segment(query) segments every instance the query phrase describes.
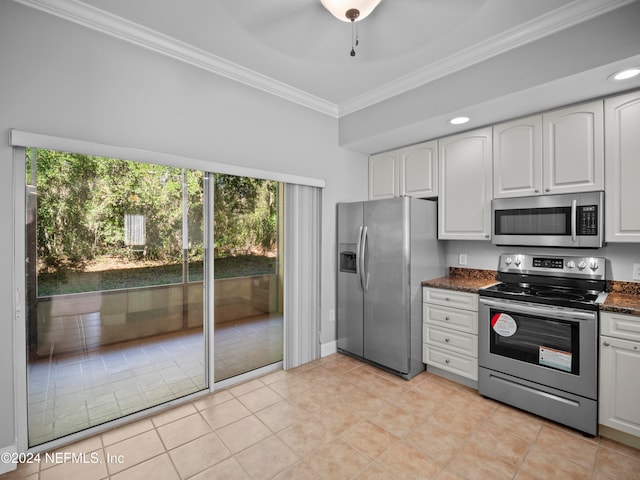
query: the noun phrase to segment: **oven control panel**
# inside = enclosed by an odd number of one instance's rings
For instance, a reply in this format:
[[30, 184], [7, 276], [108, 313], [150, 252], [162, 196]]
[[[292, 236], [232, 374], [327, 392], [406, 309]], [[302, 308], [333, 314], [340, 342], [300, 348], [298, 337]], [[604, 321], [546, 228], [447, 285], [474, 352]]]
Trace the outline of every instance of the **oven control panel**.
[[566, 274], [577, 277], [604, 280], [605, 278], [605, 259], [601, 257], [556, 256], [544, 255], [515, 254], [504, 253], [500, 256], [498, 272], [529, 274]]
[[560, 258], [533, 257], [533, 267], [539, 268], [543, 268], [564, 269], [564, 259]]

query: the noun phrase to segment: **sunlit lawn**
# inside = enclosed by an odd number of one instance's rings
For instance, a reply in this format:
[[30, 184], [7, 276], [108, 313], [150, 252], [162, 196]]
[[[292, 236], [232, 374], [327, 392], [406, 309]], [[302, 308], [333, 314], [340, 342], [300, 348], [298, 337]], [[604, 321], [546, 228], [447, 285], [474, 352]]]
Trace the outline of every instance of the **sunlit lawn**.
[[[169, 264], [157, 266], [144, 266], [129, 268], [121, 268], [97, 271], [83, 271], [64, 269], [49, 273], [39, 273], [38, 278], [38, 297], [64, 294], [139, 287], [182, 283], [183, 264]], [[276, 265], [276, 257], [252, 255], [239, 256], [216, 259], [214, 263], [214, 277], [218, 279], [267, 274], [275, 273]], [[188, 275], [189, 281], [203, 281], [203, 262], [189, 264]]]

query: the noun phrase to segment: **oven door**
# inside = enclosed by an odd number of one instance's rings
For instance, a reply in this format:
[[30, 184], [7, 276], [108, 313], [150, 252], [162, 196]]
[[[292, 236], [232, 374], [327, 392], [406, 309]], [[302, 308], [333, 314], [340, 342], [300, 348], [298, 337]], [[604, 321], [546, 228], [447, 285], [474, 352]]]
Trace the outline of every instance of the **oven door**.
[[481, 297], [479, 312], [479, 366], [592, 399], [597, 399], [597, 312], [587, 311], [522, 302]]

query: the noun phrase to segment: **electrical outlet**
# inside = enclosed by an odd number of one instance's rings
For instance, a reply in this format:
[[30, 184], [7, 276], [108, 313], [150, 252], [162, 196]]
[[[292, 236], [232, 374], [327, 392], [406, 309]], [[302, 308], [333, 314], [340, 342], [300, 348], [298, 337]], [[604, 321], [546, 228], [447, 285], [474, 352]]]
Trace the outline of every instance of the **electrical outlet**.
[[460, 254], [459, 255], [459, 265], [467, 265], [467, 254], [462, 253]]
[[640, 281], [640, 264], [634, 264], [633, 267], [632, 279], [635, 280]]
[[329, 320], [330, 322], [334, 322], [335, 320], [335, 310], [331, 309], [329, 312]]

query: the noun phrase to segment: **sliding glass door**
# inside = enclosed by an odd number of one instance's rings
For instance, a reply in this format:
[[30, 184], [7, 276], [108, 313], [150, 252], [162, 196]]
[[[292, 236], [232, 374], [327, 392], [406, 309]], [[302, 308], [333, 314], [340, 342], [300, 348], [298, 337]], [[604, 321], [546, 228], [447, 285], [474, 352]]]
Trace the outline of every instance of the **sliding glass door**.
[[245, 373], [283, 361], [283, 183], [147, 163], [42, 149], [26, 148], [26, 260], [27, 418], [29, 447], [40, 445], [210, 388], [209, 381], [229, 385]]
[[26, 181], [27, 207], [26, 228], [27, 272], [28, 412], [29, 446], [35, 446], [208, 388], [204, 318], [207, 277], [205, 273], [205, 204], [207, 197], [204, 172], [152, 164], [47, 150], [27, 149]]
[[215, 259], [214, 264], [215, 279], [214, 328], [214, 380], [219, 382], [283, 360], [282, 260], [280, 233], [282, 229], [282, 183], [239, 176], [215, 174], [213, 183]]

